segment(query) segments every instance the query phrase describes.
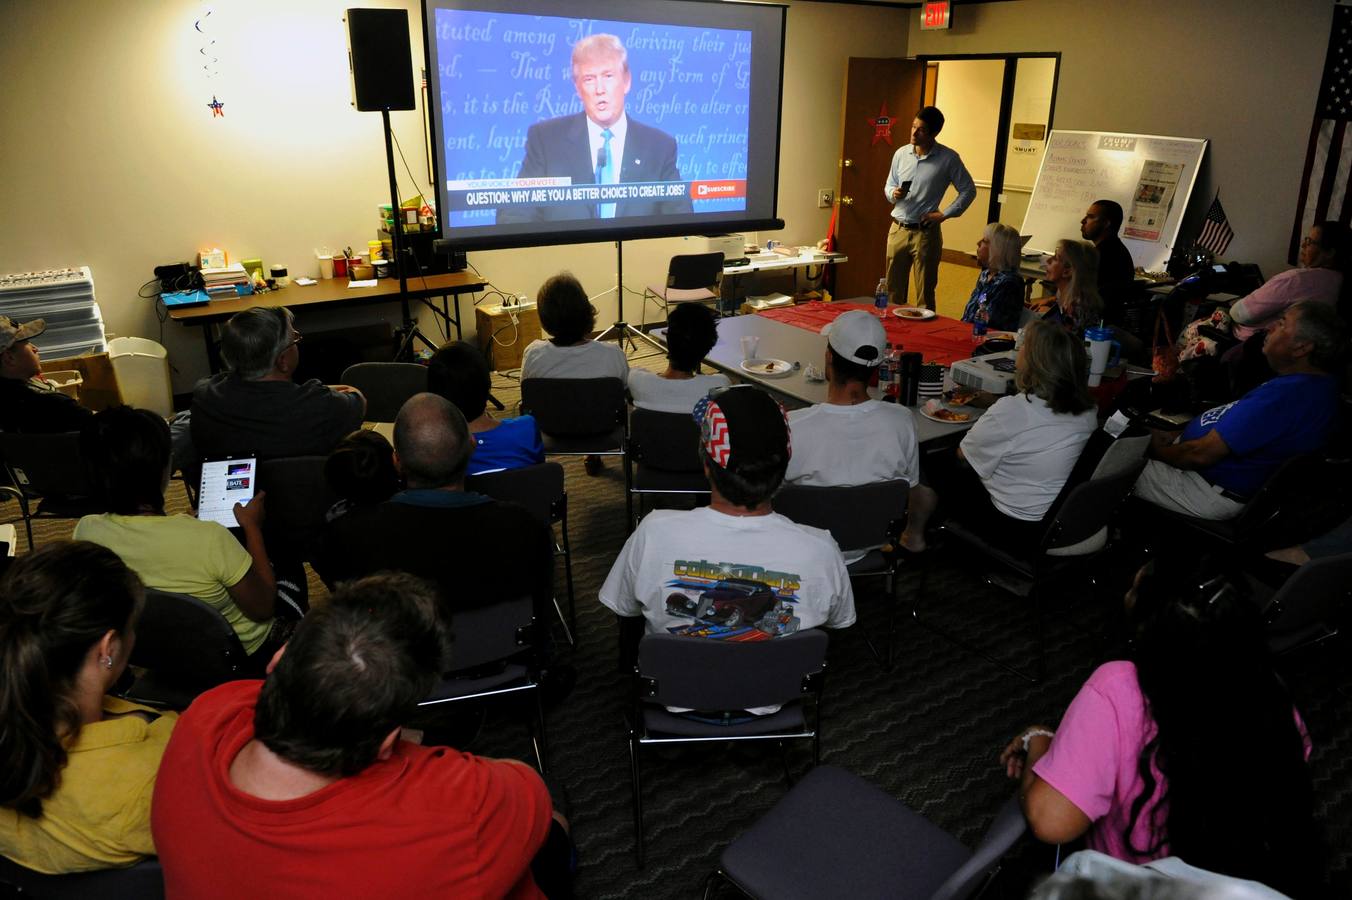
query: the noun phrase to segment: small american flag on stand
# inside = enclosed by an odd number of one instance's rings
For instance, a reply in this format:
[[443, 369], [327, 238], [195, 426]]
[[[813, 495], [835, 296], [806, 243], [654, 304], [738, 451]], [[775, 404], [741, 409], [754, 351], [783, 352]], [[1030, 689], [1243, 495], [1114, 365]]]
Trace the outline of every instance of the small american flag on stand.
[[1300, 241], [1314, 224], [1332, 219], [1346, 225], [1352, 217], [1352, 182], [1348, 179], [1352, 166], [1352, 133], [1346, 126], [1352, 115], [1352, 85], [1348, 78], [1352, 65], [1352, 8], [1340, 1], [1334, 8], [1329, 44], [1305, 160], [1296, 212], [1288, 250], [1288, 261], [1294, 264], [1298, 257]]
[[1220, 257], [1226, 250], [1234, 235], [1220, 201], [1218, 192], [1207, 213], [1203, 227], [1194, 245], [1210, 251], [1215, 257]]

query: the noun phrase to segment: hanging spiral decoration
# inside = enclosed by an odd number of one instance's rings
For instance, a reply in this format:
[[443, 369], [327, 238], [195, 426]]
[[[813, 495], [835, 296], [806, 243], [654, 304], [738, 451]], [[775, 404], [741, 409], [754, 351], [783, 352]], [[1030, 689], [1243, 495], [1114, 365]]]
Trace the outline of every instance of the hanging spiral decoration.
[[214, 11], [208, 6], [202, 16], [195, 21], [194, 28], [205, 42], [198, 48], [202, 61], [201, 66], [208, 80], [215, 79], [219, 72], [218, 68], [219, 58], [215, 54], [215, 47], [216, 41], [209, 33], [209, 19]]

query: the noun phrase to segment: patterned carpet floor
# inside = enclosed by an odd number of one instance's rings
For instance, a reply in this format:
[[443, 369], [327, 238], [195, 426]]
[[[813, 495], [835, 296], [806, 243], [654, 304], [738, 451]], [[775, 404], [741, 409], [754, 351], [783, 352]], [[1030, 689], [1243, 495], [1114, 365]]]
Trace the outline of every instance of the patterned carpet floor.
[[[1013, 734], [1034, 721], [1054, 725], [1084, 679], [1109, 651], [1109, 634], [1129, 575], [1130, 561], [1107, 567], [1101, 590], [1071, 589], [1047, 611], [1047, 679], [1034, 685], [942, 638], [934, 628], [957, 634], [1014, 666], [1031, 665], [1036, 652], [1024, 603], [984, 582], [985, 567], [953, 550], [939, 549], [924, 564], [905, 571], [895, 612], [881, 598], [859, 591], [857, 625], [832, 635], [823, 712], [823, 761], [845, 767], [882, 788], [972, 846], [1013, 787], [996, 764], [997, 753]], [[646, 867], [636, 867], [625, 724], [630, 682], [617, 673], [615, 618], [596, 602], [597, 591], [627, 535], [622, 472], [613, 460], [599, 477], [587, 477], [580, 463], [566, 462], [579, 640], [563, 657], [577, 670], [577, 685], [571, 695], [547, 712], [551, 785], [557, 802], [571, 819], [580, 859], [575, 891], [580, 898], [698, 897], [723, 848], [774, 804], [787, 788], [779, 754], [771, 747], [720, 745], [645, 754]], [[1283, 667], [1316, 744], [1311, 763], [1329, 852], [1331, 896], [1352, 896], [1352, 718], [1347, 712], [1352, 690], [1346, 648], [1340, 644], [1290, 661]], [[529, 757], [530, 745], [520, 721], [493, 713], [461, 743], [465, 749], [492, 756]], [[1025, 839], [993, 885], [993, 897], [1020, 897], [1033, 879], [1053, 865], [1054, 849]], [[896, 617], [896, 666], [885, 672], [870, 654], [864, 638], [885, 635], [889, 614]], [[41, 520], [35, 528], [38, 543], [69, 537], [73, 520]], [[493, 392], [511, 407], [519, 395], [516, 381], [495, 375]], [[812, 762], [809, 748], [789, 747], [788, 760], [796, 777]], [[630, 355], [632, 364], [657, 369], [660, 358], [642, 345]], [[324, 603], [324, 587], [312, 577], [312, 603]], [[176, 487], [172, 508], [182, 509], [181, 489]], [[13, 506], [0, 509], [0, 518], [16, 515]]]

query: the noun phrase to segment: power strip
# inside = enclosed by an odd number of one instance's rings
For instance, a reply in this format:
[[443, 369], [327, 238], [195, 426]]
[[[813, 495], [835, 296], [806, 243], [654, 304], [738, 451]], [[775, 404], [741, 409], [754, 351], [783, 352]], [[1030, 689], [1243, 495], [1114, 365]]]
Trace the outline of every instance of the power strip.
[[523, 298], [518, 298], [517, 304], [513, 305], [498, 304], [494, 305], [487, 305], [480, 307], [487, 315], [494, 316], [504, 313], [514, 313], [531, 309], [535, 309], [537, 305], [536, 301]]

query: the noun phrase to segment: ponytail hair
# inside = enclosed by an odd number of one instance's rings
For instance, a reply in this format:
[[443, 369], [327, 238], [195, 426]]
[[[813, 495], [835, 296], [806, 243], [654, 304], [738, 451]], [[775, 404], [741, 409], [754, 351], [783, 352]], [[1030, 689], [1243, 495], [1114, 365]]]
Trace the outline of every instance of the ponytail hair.
[[66, 745], [79, 733], [81, 722], [74, 695], [75, 683], [89, 651], [109, 630], [124, 635], [133, 625], [145, 595], [141, 580], [110, 549], [84, 540], [52, 543], [14, 561], [0, 584], [0, 805], [37, 819], [42, 816], [42, 803], [56, 788], [67, 760]]

